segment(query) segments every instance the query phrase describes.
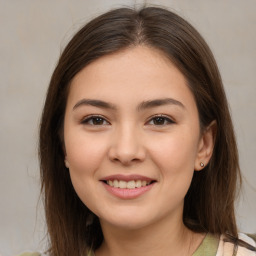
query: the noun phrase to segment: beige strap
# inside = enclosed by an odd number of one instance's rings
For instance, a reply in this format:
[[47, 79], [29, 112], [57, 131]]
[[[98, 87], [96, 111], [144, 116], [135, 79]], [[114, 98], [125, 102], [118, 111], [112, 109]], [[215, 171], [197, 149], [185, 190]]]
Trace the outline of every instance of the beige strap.
[[23, 253], [18, 255], [19, 256], [39, 256], [42, 254], [35, 252], [27, 252]]
[[[256, 252], [251, 251], [244, 247], [235, 245], [229, 242], [224, 242], [224, 240], [225, 236], [223, 234], [220, 239], [220, 241], [218, 249], [216, 256], [256, 256]], [[256, 245], [255, 241], [251, 238], [244, 234], [240, 233], [238, 238], [255, 247], [256, 247]]]

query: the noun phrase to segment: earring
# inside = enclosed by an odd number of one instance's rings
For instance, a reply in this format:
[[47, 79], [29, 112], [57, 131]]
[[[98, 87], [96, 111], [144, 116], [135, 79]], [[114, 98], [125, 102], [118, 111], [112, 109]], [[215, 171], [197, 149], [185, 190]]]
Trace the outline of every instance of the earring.
[[200, 162], [200, 166], [203, 167], [205, 166], [203, 162]]

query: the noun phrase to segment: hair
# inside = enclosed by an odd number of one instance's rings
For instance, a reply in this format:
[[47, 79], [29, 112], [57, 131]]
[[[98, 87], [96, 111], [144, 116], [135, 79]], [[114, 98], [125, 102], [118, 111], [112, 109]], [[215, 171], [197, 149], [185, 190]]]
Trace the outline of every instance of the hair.
[[199, 114], [200, 124], [202, 132], [214, 119], [217, 125], [213, 154], [209, 163], [202, 172], [195, 172], [189, 189], [185, 197], [183, 219], [185, 225], [194, 232], [209, 232], [215, 234], [222, 234], [227, 233], [236, 238], [238, 237], [234, 208], [237, 189], [241, 183], [241, 177], [238, 159], [238, 154], [234, 132], [227, 101], [219, 71], [212, 53], [207, 44], [198, 32], [185, 20], [173, 12], [157, 7], [145, 7], [138, 10], [130, 8], [121, 8], [110, 11], [95, 18], [77, 32], [68, 44], [61, 55], [51, 78], [41, 120], [40, 132], [39, 153], [41, 176], [41, 191], [43, 198], [49, 237], [50, 255], [85, 255], [88, 248], [96, 249], [101, 245], [103, 238], [99, 220], [95, 215], [91, 222], [92, 212], [81, 202], [72, 185], [69, 173], [64, 164], [65, 153], [63, 143], [63, 124], [66, 104], [70, 85], [74, 76], [86, 66], [100, 57], [126, 49], [138, 46], [143, 46], [160, 50], [180, 70], [185, 77], [188, 85], [194, 96]]

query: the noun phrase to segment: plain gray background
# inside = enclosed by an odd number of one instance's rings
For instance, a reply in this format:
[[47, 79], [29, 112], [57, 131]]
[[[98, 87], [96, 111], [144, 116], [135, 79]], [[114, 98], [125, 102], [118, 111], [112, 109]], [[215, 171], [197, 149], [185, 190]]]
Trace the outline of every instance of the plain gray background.
[[242, 171], [245, 178], [244, 191], [237, 206], [237, 216], [240, 229], [246, 232], [256, 232], [256, 193], [255, 189], [256, 177], [255, 167], [256, 149], [256, 21], [256, 0], [175, 0], [163, 1], [79, 0], [0, 0], [0, 20], [1, 24], [0, 57], [0, 159], [1, 166], [0, 179], [0, 255], [5, 256], [14, 255], [21, 251], [42, 249], [46, 241], [41, 241], [45, 235], [44, 217], [42, 207], [38, 202], [39, 188], [39, 171], [37, 159], [37, 138], [40, 115], [50, 77], [61, 51], [75, 31], [88, 20], [111, 8], [144, 3], [159, 4], [170, 8], [192, 23], [198, 29], [209, 44], [217, 60], [223, 79], [231, 109], [238, 141]]

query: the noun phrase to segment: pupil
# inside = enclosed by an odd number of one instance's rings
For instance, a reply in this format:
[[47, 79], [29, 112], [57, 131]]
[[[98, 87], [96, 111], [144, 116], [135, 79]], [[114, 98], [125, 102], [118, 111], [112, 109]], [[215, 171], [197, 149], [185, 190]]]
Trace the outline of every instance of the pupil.
[[156, 125], [160, 125], [164, 123], [164, 118], [160, 117], [158, 117], [154, 119], [154, 124]]
[[101, 125], [103, 123], [103, 119], [98, 117], [93, 119], [93, 124], [96, 125]]

